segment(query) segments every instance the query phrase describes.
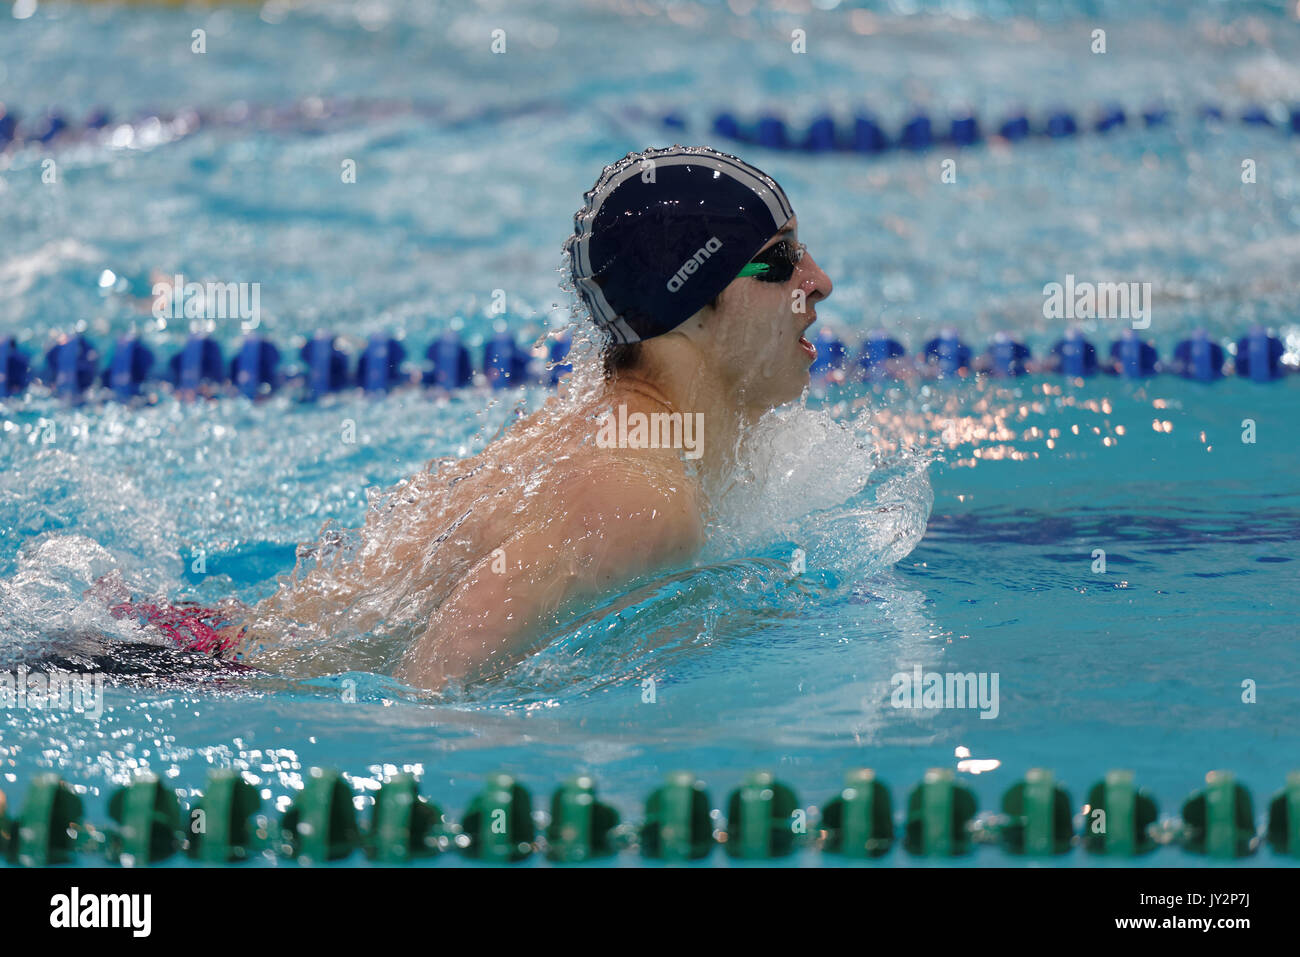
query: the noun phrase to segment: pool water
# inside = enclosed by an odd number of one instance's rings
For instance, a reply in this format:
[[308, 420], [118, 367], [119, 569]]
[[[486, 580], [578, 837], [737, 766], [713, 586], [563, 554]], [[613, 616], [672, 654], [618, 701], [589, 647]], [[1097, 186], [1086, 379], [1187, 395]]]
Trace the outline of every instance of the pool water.
[[[654, 16], [611, 5], [326, 5], [179, 12], [43, 6], [0, 32], [0, 100], [31, 115], [55, 106], [80, 116], [99, 103], [122, 115], [362, 97], [329, 121], [307, 122], [298, 109], [205, 125], [184, 136], [20, 148], [0, 158], [0, 324], [34, 355], [58, 332], [79, 330], [102, 347], [134, 327], [164, 360], [180, 348], [189, 327], [155, 322], [144, 305], [151, 271], [262, 284], [262, 333], [286, 347], [325, 327], [354, 355], [371, 332], [392, 332], [416, 355], [457, 316], [475, 350], [492, 331], [494, 291], [504, 290], [509, 327], [530, 343], [569, 302], [557, 284], [560, 246], [600, 165], [645, 146], [704, 140], [711, 110], [779, 105], [795, 126], [818, 109], [868, 102], [891, 124], [920, 102], [938, 114], [966, 103], [981, 113], [1165, 101], [1179, 118], [1167, 127], [947, 152], [811, 156], [717, 142], [776, 176], [793, 200], [803, 239], [836, 284], [818, 319], [852, 342], [881, 327], [914, 350], [945, 325], [978, 348], [1006, 330], [1043, 355], [1067, 324], [1043, 317], [1043, 285], [1066, 276], [1153, 282], [1151, 337], [1164, 356], [1197, 327], [1226, 342], [1260, 322], [1300, 352], [1300, 138], [1273, 129], [1192, 121], [1196, 104], [1300, 100], [1300, 27], [1268, 4], [1240, 13], [1100, 5], [1111, 53], [1088, 52], [1093, 15], [1032, 24], [1019, 4], [964, 4], [957, 19], [925, 6], [742, 15], [712, 4]], [[1077, 805], [1108, 768], [1130, 767], [1170, 814], [1213, 767], [1234, 770], [1262, 803], [1300, 755], [1297, 381], [1195, 383], [1165, 375], [1146, 380], [972, 379], [823, 387], [765, 423], [752, 445], [753, 480], [726, 510], [700, 566], [595, 607], [555, 642], [496, 681], [434, 701], [367, 671], [109, 686], [103, 714], [0, 711], [0, 786], [14, 798], [34, 772], [52, 768], [84, 790], [89, 818], [103, 820], [107, 793], [145, 768], [193, 794], [210, 766], [247, 769], [271, 808], [285, 808], [311, 765], [341, 767], [364, 799], [396, 768], [417, 770], [426, 791], [457, 817], [490, 770], [509, 769], [540, 796], [576, 769], [594, 773], [603, 796], [633, 821], [665, 771], [689, 767], [708, 783], [715, 807], [750, 768], [769, 767], [808, 804], [823, 804], [852, 766], [875, 767], [900, 803], [927, 767], [953, 767], [987, 810], [1032, 766], [1055, 768]], [[305, 404], [289, 396], [71, 405], [35, 389], [0, 406], [0, 664], [10, 669], [68, 631], [123, 629], [82, 592], [114, 569], [139, 593], [252, 603], [271, 594], [301, 545], [363, 522], [370, 489], [390, 487], [440, 456], [466, 456], [551, 391], [533, 386], [507, 392], [344, 394]], [[916, 668], [998, 676], [998, 711], [893, 707], [894, 676]], [[671, 107], [689, 117], [690, 133], [665, 132], [652, 116]], [[1079, 326], [1101, 345], [1125, 325], [1099, 319]], [[813, 53], [791, 55], [788, 30], [804, 22]], [[1144, 860], [1158, 866], [1195, 860], [1165, 848]], [[219, 321], [211, 331], [231, 351], [241, 331]], [[189, 52], [194, 24], [206, 25], [207, 54]], [[506, 56], [487, 52], [495, 27], [510, 37]], [[53, 157], [59, 179], [42, 185], [42, 159]], [[1242, 160], [1255, 160], [1258, 182], [1241, 183]], [[356, 183], [340, 181], [345, 159], [356, 160]], [[1007, 863], [985, 850], [968, 863]], [[939, 175], [952, 152], [957, 182]]]

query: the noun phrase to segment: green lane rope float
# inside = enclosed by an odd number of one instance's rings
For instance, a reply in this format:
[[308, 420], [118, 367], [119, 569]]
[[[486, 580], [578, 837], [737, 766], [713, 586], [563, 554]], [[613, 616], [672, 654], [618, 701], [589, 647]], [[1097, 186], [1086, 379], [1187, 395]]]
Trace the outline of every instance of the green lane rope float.
[[209, 772], [206, 792], [190, 813], [188, 851], [191, 857], [208, 864], [226, 864], [245, 860], [267, 841], [266, 827], [254, 827], [249, 820], [260, 810], [261, 800], [255, 788], [233, 770], [221, 769]]
[[1151, 852], [1157, 845], [1150, 831], [1158, 816], [1157, 805], [1151, 797], [1136, 788], [1134, 772], [1127, 770], [1113, 770], [1087, 794], [1089, 810], [1084, 822], [1083, 843], [1087, 850], [1116, 857], [1129, 857]]
[[795, 849], [794, 816], [798, 806], [794, 792], [787, 786], [776, 781], [768, 771], [758, 771], [749, 775], [738, 789], [730, 794], [727, 805], [728, 839], [725, 848], [730, 856], [744, 859], [759, 860], [790, 855]]
[[551, 804], [551, 821], [546, 832], [548, 846], [547, 855], [551, 860], [562, 863], [578, 863], [614, 853], [613, 833], [619, 822], [619, 816], [616, 810], [596, 799], [594, 779], [581, 774], [554, 791]]
[[1056, 784], [1053, 773], [1044, 769], [1031, 769], [1023, 781], [1010, 788], [1003, 797], [1002, 808], [1008, 819], [1001, 827], [1000, 835], [1007, 850], [1012, 853], [1034, 856], [1043, 856], [1068, 852], [1072, 843], [1071, 807], [1068, 793]]
[[1278, 853], [1300, 858], [1300, 771], [1293, 771], [1288, 774], [1285, 787], [1271, 802], [1267, 832], [1268, 841]]
[[911, 792], [897, 819], [889, 789], [870, 768], [853, 769], [821, 809], [800, 806], [794, 791], [765, 770], [749, 773], [727, 797], [723, 813], [714, 809], [704, 783], [690, 771], [673, 771], [648, 797], [641, 822], [622, 824], [618, 810], [598, 799], [594, 777], [583, 773], [562, 783], [552, 794], [548, 812], [534, 811], [529, 791], [508, 772], [490, 774], [459, 823], [448, 820], [410, 774], [394, 774], [377, 789], [366, 821], [356, 810], [363, 798], [337, 769], [311, 768], [296, 798], [275, 822], [262, 812], [263, 798], [238, 770], [211, 770], [204, 791], [185, 802], [155, 774], [143, 774], [107, 795], [110, 825], [101, 831], [83, 819], [82, 798], [55, 773], [32, 778], [22, 808], [9, 807], [0, 791], [0, 860], [23, 866], [48, 866], [100, 857], [124, 866], [146, 866], [167, 860], [183, 849], [194, 862], [218, 865], [278, 857], [314, 865], [364, 856], [382, 865], [427, 860], [452, 849], [480, 862], [508, 864], [539, 855], [556, 864], [598, 862], [627, 849], [654, 860], [677, 863], [703, 860], [722, 847], [727, 856], [742, 861], [773, 861], [800, 851], [818, 851], [863, 862], [887, 856], [897, 841], [911, 855], [944, 858], [971, 853], [979, 845], [997, 845], [1011, 855], [1052, 859], [1079, 846], [1091, 853], [1125, 860], [1167, 845], [1216, 859], [1234, 860], [1256, 853], [1264, 842], [1280, 857], [1300, 858], [1300, 769], [1287, 775], [1259, 830], [1249, 792], [1231, 773], [1214, 770], [1182, 805], [1180, 816], [1159, 821], [1156, 800], [1136, 786], [1133, 771], [1115, 769], [1088, 789], [1086, 805], [1074, 810], [1068, 793], [1050, 770], [1032, 769], [1003, 793], [999, 812], [977, 813], [977, 799], [951, 769], [931, 769]]
[[56, 774], [43, 774], [31, 782], [21, 814], [18, 818], [12, 848], [15, 863], [26, 866], [43, 866], [68, 862], [73, 858], [79, 839], [86, 833], [82, 820], [82, 800]]
[[914, 854], [929, 856], [949, 856], [967, 853], [970, 849], [972, 837], [969, 825], [976, 812], [977, 802], [972, 791], [954, 783], [954, 772], [950, 769], [933, 769], [927, 771], [922, 782], [909, 794], [904, 842], [905, 847]]
[[446, 839], [442, 829], [442, 813], [439, 807], [426, 801], [420, 796], [414, 775], [400, 774], [394, 776], [382, 785], [376, 795], [373, 813], [373, 824], [366, 841], [367, 854], [381, 863], [398, 863], [438, 853], [446, 847]]
[[670, 773], [664, 784], [650, 795], [646, 803], [646, 818], [641, 831], [641, 845], [644, 856], [675, 862], [694, 860], [708, 856], [715, 843], [710, 815], [710, 802], [703, 783], [687, 770]]
[[889, 851], [894, 842], [894, 829], [892, 803], [888, 790], [871, 769], [857, 769], [847, 773], [843, 789], [827, 803], [822, 818], [822, 826], [826, 833], [826, 850], [852, 858], [865, 858], [881, 856]]
[[304, 789], [282, 818], [282, 828], [289, 855], [305, 862], [316, 863], [348, 857], [360, 845], [360, 834], [351, 790], [337, 770], [312, 768], [307, 777]]
[[1226, 859], [1250, 855], [1255, 847], [1255, 824], [1251, 799], [1247, 790], [1229, 772], [1213, 771], [1206, 774], [1206, 789], [1195, 794], [1184, 803], [1181, 816], [1184, 824], [1183, 843], [1188, 850], [1215, 858]]
[[529, 792], [509, 774], [499, 772], [490, 775], [484, 789], [473, 799], [462, 824], [462, 846], [469, 856], [486, 862], [505, 863], [522, 860], [531, 854], [536, 832]]
[[108, 810], [110, 816], [120, 827], [108, 833], [109, 856], [122, 864], [143, 866], [168, 858], [180, 848], [183, 840], [180, 805], [175, 792], [166, 788], [156, 774], [146, 774], [137, 777], [130, 785], [119, 789], [111, 796]]

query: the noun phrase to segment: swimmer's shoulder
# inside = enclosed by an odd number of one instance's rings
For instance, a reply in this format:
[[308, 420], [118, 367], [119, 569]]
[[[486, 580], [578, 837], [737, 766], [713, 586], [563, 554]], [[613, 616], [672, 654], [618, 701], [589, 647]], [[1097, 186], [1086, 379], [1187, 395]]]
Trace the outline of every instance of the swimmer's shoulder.
[[571, 530], [575, 535], [599, 535], [605, 546], [621, 545], [646, 549], [648, 560], [656, 564], [688, 557], [703, 544], [703, 525], [698, 484], [673, 457], [596, 455], [568, 474], [562, 495]]

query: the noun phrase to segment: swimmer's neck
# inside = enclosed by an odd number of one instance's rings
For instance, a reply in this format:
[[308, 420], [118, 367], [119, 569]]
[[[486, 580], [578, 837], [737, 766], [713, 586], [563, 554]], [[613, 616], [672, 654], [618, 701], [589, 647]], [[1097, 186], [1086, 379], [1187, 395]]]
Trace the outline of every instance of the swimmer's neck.
[[607, 397], [615, 403], [636, 397], [645, 402], [663, 407], [668, 413], [701, 414], [703, 426], [703, 454], [698, 464], [706, 488], [725, 481], [732, 471], [738, 440], [767, 410], [750, 407], [742, 401], [739, 381], [730, 369], [719, 368], [705, 357], [687, 337], [670, 333], [653, 341], [654, 348], [644, 348], [640, 365], [621, 371], [610, 384]]

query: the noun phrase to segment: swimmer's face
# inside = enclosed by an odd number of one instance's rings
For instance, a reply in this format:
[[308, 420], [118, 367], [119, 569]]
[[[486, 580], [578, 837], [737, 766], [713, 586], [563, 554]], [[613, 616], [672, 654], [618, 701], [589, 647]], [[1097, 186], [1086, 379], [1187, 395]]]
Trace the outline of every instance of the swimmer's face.
[[[731, 371], [734, 386], [743, 404], [755, 412], [762, 412], [797, 398], [809, 383], [809, 368], [817, 355], [807, 329], [816, 321], [816, 305], [832, 293], [832, 281], [806, 250], [785, 282], [770, 282], [750, 277], [734, 279], [719, 296], [715, 312], [702, 323], [718, 366]], [[782, 241], [794, 247], [799, 243], [797, 217], [793, 218], [765, 244], [759, 255]]]

